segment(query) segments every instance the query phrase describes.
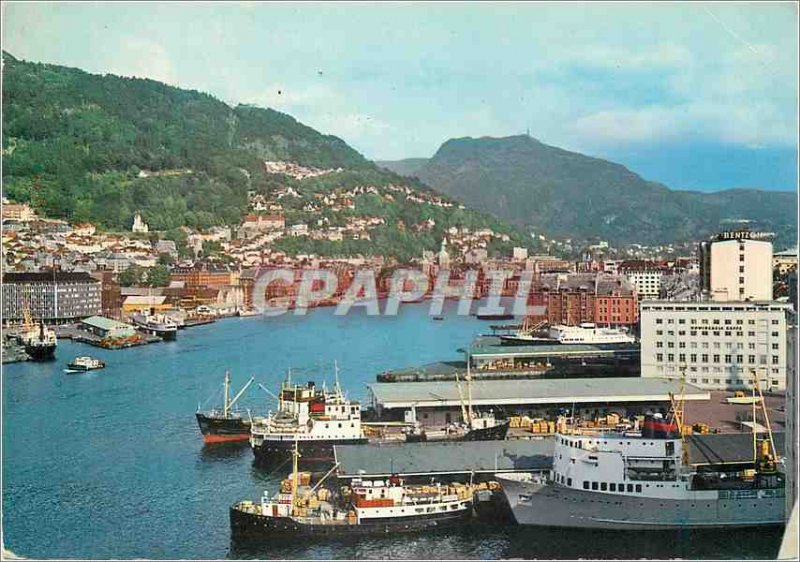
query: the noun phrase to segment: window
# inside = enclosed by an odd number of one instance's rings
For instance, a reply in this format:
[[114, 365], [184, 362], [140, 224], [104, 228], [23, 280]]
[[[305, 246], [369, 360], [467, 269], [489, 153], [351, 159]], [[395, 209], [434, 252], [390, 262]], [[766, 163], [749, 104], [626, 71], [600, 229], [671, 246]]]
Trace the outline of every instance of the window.
[[606, 482], [602, 482], [601, 484], [600, 482], [600, 490], [603, 491], [607, 491], [607, 484]]
[[663, 322], [663, 320], [661, 318], [657, 318], [656, 320], [656, 324], [662, 324]]
[[714, 354], [713, 358], [713, 362], [715, 363], [719, 363], [720, 361], [720, 355], [718, 354]]
[[668, 348], [674, 348], [674, 342], [668, 342], [667, 345]]
[[659, 348], [663, 348], [663, 342], [659, 341], [657, 342], [656, 343], [656, 347]]
[[773, 343], [772, 342], [771, 347], [774, 350], [778, 350], [779, 348], [779, 344], [777, 343]]
[[755, 355], [748, 355], [748, 363], [753, 364], [754, 364], [756, 359]]
[[772, 364], [778, 364], [779, 362], [779, 356], [775, 355], [773, 355], [772, 358]]
[[690, 354], [690, 362], [696, 362], [697, 360], [697, 354]]
[[567, 486], [571, 487], [572, 485], [572, 478], [567, 478]]
[[777, 332], [771, 332], [771, 336], [774, 337], [778, 337], [779, 335], [779, 333]]
[[663, 330], [657, 330], [656, 333], [658, 335], [663, 335]]
[[635, 490], [637, 493], [641, 493], [642, 489], [642, 485], [640, 484], [636, 484], [635, 486]]
[[774, 318], [771, 322], [772, 325], [777, 325], [779, 324], [779, 320], [775, 319]]
[[583, 481], [583, 488], [584, 490], [588, 490], [589, 488], [589, 482], [587, 481]]
[[668, 354], [668, 362], [673, 362], [674, 360], [674, 354]]
[[627, 492], [633, 492], [633, 485], [631, 484], [627, 484]]
[[732, 355], [730, 355], [726, 354], [724, 359], [726, 363], [730, 363], [732, 360]]
[[591, 489], [596, 491], [597, 489], [598, 491], [598, 483], [596, 482], [592, 482], [591, 485]]
[[738, 363], [742, 363], [743, 361], [743, 355], [736, 355], [736, 362]]
[[762, 364], [766, 364], [767, 360], [767, 356], [765, 355], [759, 355], [759, 363]]
[[609, 491], [614, 492], [616, 491], [616, 483], [610, 483], [609, 486]]
[[744, 273], [744, 266], [739, 266], [739, 273]]
[[685, 348], [686, 345], [685, 342], [679, 342], [679, 343], [678, 347], [681, 348]]
[[656, 356], [656, 360], [660, 362], [663, 361], [663, 354], [661, 353], [657, 353]]
[[681, 353], [680, 355], [679, 353], [679, 357], [678, 361], [682, 363], [686, 361], [685, 356], [686, 358], [685, 354]]
[[703, 354], [702, 353], [701, 360], [703, 363], [707, 363], [708, 361], [708, 354]]

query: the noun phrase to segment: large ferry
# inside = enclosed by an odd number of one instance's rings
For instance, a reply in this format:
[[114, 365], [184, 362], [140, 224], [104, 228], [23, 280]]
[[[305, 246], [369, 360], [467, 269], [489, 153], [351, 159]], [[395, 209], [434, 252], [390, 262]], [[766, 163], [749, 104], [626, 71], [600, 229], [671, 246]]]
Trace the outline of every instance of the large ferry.
[[322, 480], [311, 488], [309, 473], [298, 473], [299, 439], [291, 452], [294, 460], [292, 476], [282, 482], [280, 491], [271, 499], [266, 491], [260, 502], [242, 501], [230, 507], [230, 523], [233, 536], [252, 536], [267, 537], [285, 535], [330, 535], [405, 532], [416, 531], [460, 523], [473, 516], [473, 486], [458, 484], [406, 485], [404, 480], [395, 475], [385, 480], [352, 479], [352, 488], [345, 487], [338, 492], [319, 487]]
[[537, 478], [529, 474], [510, 474], [498, 477], [517, 523], [525, 525], [633, 530], [642, 530], [780, 525], [785, 524], [785, 477], [779, 469], [771, 432], [756, 448], [758, 455], [748, 466], [720, 465], [708, 470], [693, 470], [689, 464], [681, 424], [655, 416], [647, 416], [641, 434], [622, 433], [574, 434], [560, 432], [556, 434], [552, 470], [548, 477]]
[[636, 338], [625, 330], [620, 328], [607, 328], [599, 327], [593, 323], [582, 323], [577, 326], [554, 325], [549, 328], [547, 337], [535, 336], [535, 331], [522, 329], [513, 335], [506, 335], [500, 336], [501, 344], [512, 345], [575, 345], [579, 344], [602, 345], [628, 345], [636, 343]]
[[347, 399], [339, 386], [338, 377], [333, 391], [317, 388], [312, 380], [303, 384], [294, 384], [287, 380], [282, 385], [278, 396], [279, 406], [277, 412], [271, 412], [265, 417], [254, 417], [251, 428], [250, 443], [257, 461], [270, 465], [288, 460], [295, 440], [299, 445], [299, 450], [305, 464], [334, 462], [333, 445], [365, 444], [367, 440], [362, 429], [360, 405], [358, 401]]
[[196, 418], [205, 443], [241, 442], [250, 439], [251, 422], [250, 418], [245, 418], [241, 412], [233, 408], [254, 380], [252, 377], [234, 397], [230, 399], [230, 374], [226, 371], [224, 380], [223, 407], [204, 412], [198, 407]]

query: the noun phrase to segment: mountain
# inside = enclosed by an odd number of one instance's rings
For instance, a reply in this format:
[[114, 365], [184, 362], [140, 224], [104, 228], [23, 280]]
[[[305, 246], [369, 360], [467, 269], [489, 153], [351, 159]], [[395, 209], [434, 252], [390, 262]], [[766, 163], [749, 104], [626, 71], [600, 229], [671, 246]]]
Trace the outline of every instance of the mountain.
[[[379, 210], [391, 222], [376, 233], [375, 240], [356, 240], [357, 244], [331, 243], [324, 247], [329, 252], [377, 251], [396, 256], [438, 247], [446, 229], [456, 226], [488, 227], [506, 234], [520, 245], [529, 245], [530, 238], [493, 217], [455, 207], [452, 213], [444, 213], [444, 207], [419, 202], [443, 199], [419, 181], [408, 179], [379, 168], [337, 137], [320, 133], [285, 114], [273, 110], [246, 105], [232, 107], [204, 93], [172, 87], [153, 80], [91, 74], [74, 68], [23, 61], [3, 52], [3, 175], [4, 197], [30, 203], [42, 214], [75, 222], [91, 222], [110, 230], [129, 230], [135, 212], [140, 212], [153, 231], [177, 230], [181, 226], [201, 228], [222, 224], [236, 225], [250, 209], [253, 193], [266, 197], [289, 186], [302, 194], [296, 198], [344, 191], [363, 185], [407, 187], [414, 197], [400, 197], [377, 204], [369, 197], [357, 198], [365, 209], [349, 208], [335, 216], [316, 217], [287, 203], [286, 221], [324, 219], [331, 224]], [[436, 223], [423, 237], [404, 233], [404, 228], [430, 219]], [[285, 164], [268, 167], [264, 161], [284, 163], [310, 173], [296, 175], [274, 172]], [[287, 245], [293, 253], [320, 246], [300, 238]], [[314, 207], [310, 198], [302, 204]]]
[[[520, 227], [549, 235], [585, 239], [599, 238], [618, 244], [632, 243], [655, 244], [696, 240], [723, 228], [745, 224], [777, 233], [777, 244], [788, 243], [796, 236], [795, 193], [739, 189], [710, 193], [671, 190], [667, 186], [646, 180], [619, 164], [550, 146], [528, 136], [522, 135], [502, 138], [463, 138], [447, 140], [433, 157], [410, 173], [434, 188], [476, 209], [491, 213]], [[385, 168], [397, 171], [409, 168], [406, 163], [382, 162]]]
[[427, 158], [409, 158], [396, 161], [375, 161], [376, 165], [380, 167], [404, 176], [415, 176], [420, 169], [428, 163], [429, 159]]

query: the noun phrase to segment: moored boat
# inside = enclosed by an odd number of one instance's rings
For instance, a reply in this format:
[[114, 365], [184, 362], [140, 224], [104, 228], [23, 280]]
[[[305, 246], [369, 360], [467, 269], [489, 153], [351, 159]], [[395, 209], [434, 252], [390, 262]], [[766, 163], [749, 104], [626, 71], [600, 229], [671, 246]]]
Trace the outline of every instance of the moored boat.
[[215, 408], [205, 412], [201, 411], [199, 406], [195, 415], [205, 444], [249, 441], [251, 428], [251, 421], [249, 415], [246, 419], [241, 412], [233, 408], [254, 380], [252, 377], [236, 395], [231, 400], [229, 391], [230, 387], [230, 375], [226, 371], [224, 381], [224, 395], [222, 408]]
[[500, 335], [501, 343], [507, 345], [587, 345], [622, 346], [636, 344], [636, 338], [624, 329], [599, 327], [593, 323], [583, 323], [577, 326], [554, 325], [550, 327], [546, 337], [536, 335], [541, 329], [543, 322], [530, 328], [523, 327], [513, 335]]
[[24, 348], [25, 352], [29, 357], [31, 361], [49, 361], [54, 359], [57, 345], [57, 339], [54, 331], [46, 327], [42, 320], [37, 326], [33, 324], [28, 320], [26, 323], [26, 327], [18, 337], [18, 341]]
[[562, 431], [556, 432], [552, 471], [545, 477], [522, 474], [497, 476], [517, 524], [527, 525], [625, 530], [646, 530], [784, 525], [785, 521], [785, 476], [780, 469], [771, 433], [757, 447], [751, 463], [715, 465], [703, 470], [693, 469], [689, 463], [682, 422], [682, 412], [668, 421], [653, 415], [647, 417], [641, 435], [628, 432], [585, 434]]
[[229, 509], [231, 530], [234, 537], [246, 536], [268, 538], [284, 535], [337, 535], [419, 531], [462, 523], [473, 517], [473, 487], [466, 485], [406, 485], [404, 480], [395, 475], [385, 480], [353, 479], [351, 488], [345, 487], [336, 492], [320, 487], [321, 481], [311, 488], [309, 479], [301, 482], [298, 469], [299, 448], [296, 441], [292, 453], [294, 461], [292, 476], [282, 483], [280, 492], [270, 499], [266, 491], [260, 502], [242, 501], [235, 504]]
[[137, 313], [132, 315], [131, 319], [134, 325], [142, 332], [162, 338], [163, 340], [172, 341], [177, 339], [178, 325], [174, 320], [163, 314], [157, 314], [152, 311], [149, 313]]
[[317, 388], [312, 380], [305, 384], [293, 384], [288, 380], [281, 385], [278, 411], [263, 417], [254, 418], [251, 428], [250, 442], [255, 458], [260, 464], [272, 465], [288, 460], [294, 443], [298, 441], [304, 465], [324, 465], [333, 463], [333, 445], [362, 444], [367, 442], [361, 423], [360, 402], [347, 399], [338, 383], [338, 373], [334, 391]]

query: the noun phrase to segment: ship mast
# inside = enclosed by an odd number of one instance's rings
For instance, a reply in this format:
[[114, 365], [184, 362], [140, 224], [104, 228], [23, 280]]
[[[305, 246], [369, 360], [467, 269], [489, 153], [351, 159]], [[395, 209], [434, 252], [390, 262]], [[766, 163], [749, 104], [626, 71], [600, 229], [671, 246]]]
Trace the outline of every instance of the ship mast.
[[[773, 437], [773, 435], [769, 418], [768, 412], [760, 386], [758, 375], [755, 369], [753, 369], [754, 379], [754, 386], [758, 393], [762, 412], [763, 414], [766, 427], [767, 438], [761, 441], [768, 441], [772, 458], [770, 459], [774, 463], [778, 459]], [[754, 418], [753, 423], [753, 428], [754, 438], [755, 440], [756, 426], [756, 421]]]
[[679, 389], [679, 398], [676, 399], [673, 393], [669, 393], [671, 404], [671, 416], [673, 421], [677, 424], [682, 443], [682, 461], [684, 466], [688, 466], [688, 449], [684, 427], [684, 413], [686, 369], [685, 364], [681, 370], [681, 375]]
[[229, 394], [230, 378], [229, 373], [230, 372], [226, 371], [224, 381], [224, 393], [223, 414], [226, 419], [229, 414]]
[[241, 397], [247, 389], [254, 381], [254, 377], [251, 377], [241, 390], [235, 395], [233, 399], [228, 402], [228, 409], [231, 409], [234, 405]]
[[295, 515], [298, 483], [298, 460], [301, 455], [299, 454], [298, 441], [297, 435], [295, 435], [295, 443], [292, 451], [293, 465], [292, 480], [291, 507], [293, 517]]
[[468, 396], [467, 400], [467, 404], [469, 420], [468, 424], [470, 429], [472, 428], [473, 420], [472, 395], [472, 380], [470, 366], [471, 360], [471, 356], [468, 349], [467, 354], [467, 372], [466, 376], [467, 386], [467, 392]]

